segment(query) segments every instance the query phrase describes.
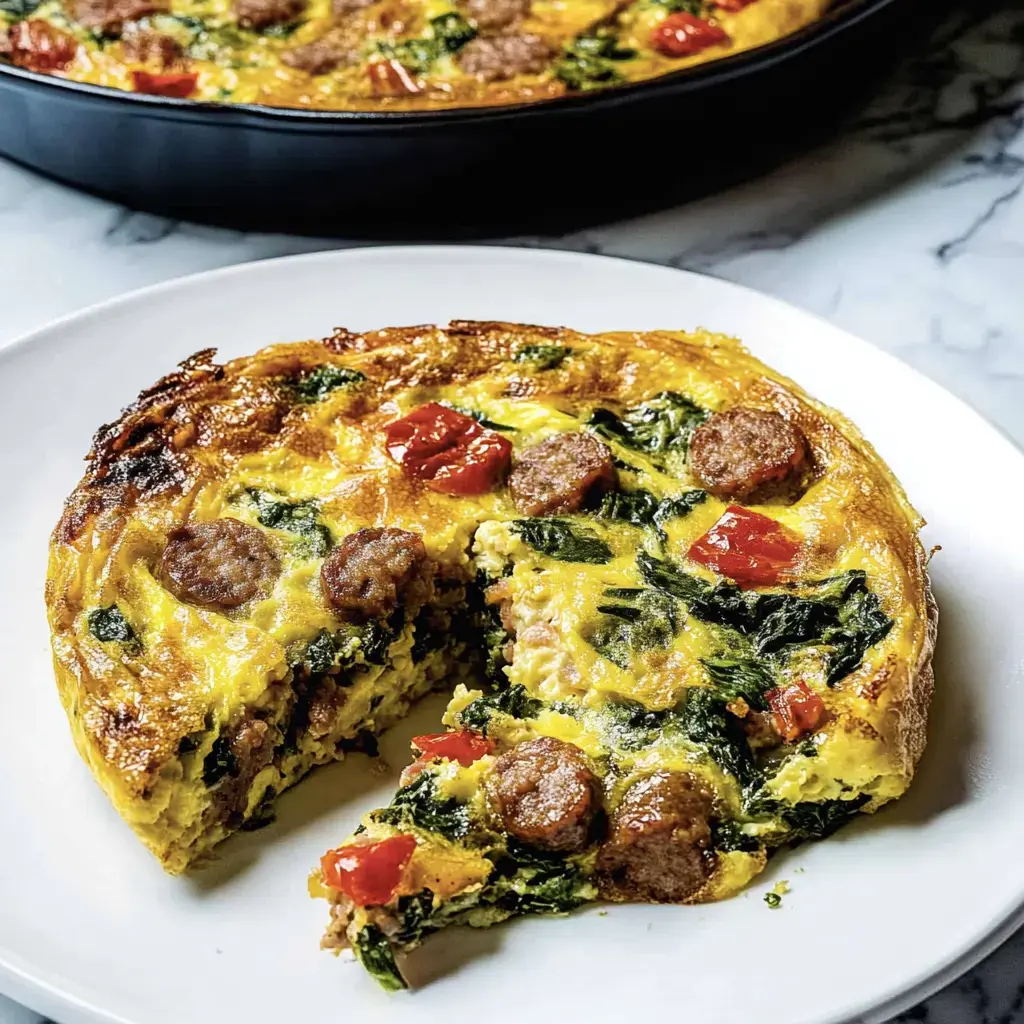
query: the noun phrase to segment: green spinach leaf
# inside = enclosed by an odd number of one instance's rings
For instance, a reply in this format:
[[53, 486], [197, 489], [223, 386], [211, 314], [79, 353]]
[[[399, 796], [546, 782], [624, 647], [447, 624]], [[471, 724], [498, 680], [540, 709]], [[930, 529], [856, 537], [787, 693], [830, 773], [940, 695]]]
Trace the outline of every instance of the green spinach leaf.
[[515, 432], [518, 428], [491, 420], [481, 411], [447, 401], [443, 401], [438, 404], [451, 409], [475, 420], [482, 426], [488, 429], [499, 431], [511, 432]]
[[691, 742], [705, 748], [712, 759], [725, 771], [732, 775], [744, 786], [758, 781], [758, 773], [749, 745], [740, 721], [726, 710], [726, 702], [713, 689], [694, 687], [688, 689], [677, 713], [682, 727]]
[[711, 823], [712, 845], [715, 850], [726, 853], [731, 852], [757, 852], [761, 847], [757, 839], [743, 832], [739, 823], [732, 820], [722, 820]]
[[28, 17], [41, 5], [41, 0], [0, 0], [0, 13], [4, 13], [9, 15], [16, 20], [20, 20]]
[[386, 991], [397, 991], [407, 988], [407, 984], [399, 973], [392, 948], [387, 938], [377, 925], [367, 924], [357, 933], [354, 945], [355, 951], [364, 967]]
[[572, 352], [572, 347], [560, 345], [538, 344], [528, 344], [518, 349], [513, 356], [513, 360], [518, 363], [530, 363], [541, 371], [558, 368]]
[[257, 509], [257, 519], [263, 526], [296, 534], [306, 540], [312, 557], [324, 557], [331, 549], [333, 541], [330, 531], [319, 519], [319, 505], [313, 500], [294, 502], [284, 501], [276, 498], [266, 492], [251, 488], [247, 492]]
[[319, 402], [331, 392], [339, 388], [354, 386], [366, 380], [365, 375], [357, 370], [333, 364], [323, 364], [306, 371], [289, 380], [289, 388], [299, 401], [309, 404]]
[[659, 499], [644, 488], [628, 492], [613, 492], [606, 494], [597, 512], [600, 518], [624, 522], [638, 527], [654, 529], [663, 542], [668, 538], [662, 526], [671, 519], [685, 517], [707, 499], [707, 492], [697, 489], [691, 490], [677, 496]]
[[762, 710], [766, 708], [764, 695], [775, 686], [775, 681], [770, 671], [761, 663], [749, 660], [717, 658], [702, 661], [711, 678], [716, 694], [728, 703], [741, 698], [752, 708]]
[[122, 644], [129, 653], [138, 652], [141, 648], [141, 643], [132, 627], [116, 604], [91, 610], [86, 618], [89, 632], [100, 642], [117, 642]]
[[680, 627], [677, 604], [668, 595], [653, 589], [613, 588], [605, 592], [605, 602], [596, 608], [603, 620], [584, 637], [598, 653], [623, 669], [628, 670], [631, 664], [632, 655], [655, 649], [669, 648]]
[[459, 719], [463, 727], [480, 732], [486, 736], [491, 717], [496, 713], [505, 714], [515, 719], [522, 720], [536, 717], [544, 707], [542, 702], [530, 697], [525, 687], [521, 684], [515, 684], [495, 694], [481, 696], [465, 707], [459, 714]]
[[215, 741], [210, 751], [206, 756], [203, 763], [203, 782], [208, 787], [212, 787], [224, 778], [230, 776], [234, 777], [239, 774], [240, 769], [237, 759], [231, 749], [229, 741], [225, 736], [221, 735]]
[[455, 53], [477, 36], [477, 31], [466, 19], [456, 12], [449, 12], [431, 19], [430, 25], [433, 37], [441, 46], [444, 51], [450, 53]]
[[614, 64], [619, 61], [633, 59], [637, 51], [620, 46], [614, 29], [609, 26], [601, 26], [593, 31], [580, 35], [566, 49], [564, 53], [554, 66], [554, 73], [571, 91], [588, 91], [614, 85], [623, 81], [623, 77]]
[[440, 834], [450, 840], [457, 840], [467, 835], [470, 829], [468, 809], [453, 798], [443, 798], [438, 793], [433, 775], [422, 771], [412, 782], [398, 790], [388, 808], [375, 812], [375, 817], [379, 821], [396, 826], [408, 822], [422, 829]]
[[597, 432], [631, 449], [645, 453], [659, 466], [664, 467], [669, 457], [684, 458], [692, 432], [707, 418], [708, 413], [689, 399], [675, 392], [665, 391], [626, 411], [621, 418], [608, 409], [599, 408], [594, 410], [588, 424]]
[[605, 564], [613, 558], [613, 552], [603, 540], [587, 529], [563, 519], [545, 517], [514, 521], [510, 524], [512, 531], [518, 535], [530, 546], [542, 554], [559, 561], [595, 564]]

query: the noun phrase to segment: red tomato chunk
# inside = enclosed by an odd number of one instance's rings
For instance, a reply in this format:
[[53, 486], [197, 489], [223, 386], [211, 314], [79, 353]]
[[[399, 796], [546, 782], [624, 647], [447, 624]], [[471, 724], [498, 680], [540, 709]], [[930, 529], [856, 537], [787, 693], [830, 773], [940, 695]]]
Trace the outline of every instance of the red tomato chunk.
[[728, 36], [720, 27], [685, 11], [668, 15], [653, 31], [650, 40], [650, 46], [667, 57], [683, 57], [695, 54], [711, 46], [729, 41]]
[[436, 403], [428, 403], [385, 428], [387, 450], [390, 456], [410, 476], [421, 481], [433, 490], [452, 495], [479, 495], [491, 490], [506, 473], [511, 459], [512, 444], [497, 432], [482, 428], [476, 420]]
[[389, 901], [400, 884], [405, 870], [416, 848], [416, 840], [412, 835], [402, 834], [375, 843], [342, 846], [325, 854], [320, 862], [325, 884], [344, 893], [358, 906], [383, 905]]
[[784, 527], [771, 518], [738, 506], [729, 506], [717, 523], [691, 546], [688, 553], [690, 558], [741, 584], [772, 584], [778, 582], [781, 576], [793, 568], [801, 546]]
[[413, 746], [422, 752], [419, 760], [429, 760], [435, 758], [443, 758], [456, 761], [463, 767], [467, 767], [485, 755], [494, 751], [494, 743], [480, 734], [472, 731], [460, 731], [417, 736], [412, 739]]
[[773, 713], [776, 727], [779, 733], [786, 742], [793, 742], [805, 734], [813, 731], [821, 725], [827, 716], [827, 710], [820, 696], [813, 692], [804, 682], [801, 681], [789, 686], [768, 691], [766, 699]]
[[189, 72], [156, 74], [140, 70], [132, 70], [133, 89], [137, 92], [147, 94], [178, 98], [187, 98], [195, 91], [198, 74]]

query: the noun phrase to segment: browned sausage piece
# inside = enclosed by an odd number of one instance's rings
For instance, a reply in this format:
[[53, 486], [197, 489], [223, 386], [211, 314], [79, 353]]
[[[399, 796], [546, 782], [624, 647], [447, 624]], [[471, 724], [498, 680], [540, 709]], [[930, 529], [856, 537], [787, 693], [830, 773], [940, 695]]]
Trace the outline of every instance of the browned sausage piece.
[[416, 534], [396, 528], [365, 528], [348, 535], [326, 558], [321, 569], [321, 583], [325, 598], [334, 609], [358, 619], [387, 617], [397, 607], [400, 597], [413, 604], [422, 604], [433, 595], [433, 564], [428, 557], [422, 538]]
[[116, 36], [121, 34], [125, 22], [134, 21], [151, 14], [170, 12], [170, 0], [68, 0], [66, 8], [72, 18], [86, 28], [108, 36]]
[[577, 851], [586, 846], [593, 814], [599, 805], [598, 783], [579, 748], [551, 737], [542, 737], [522, 743], [498, 758], [486, 779], [486, 790], [490, 803], [508, 833], [525, 843], [548, 850], [568, 852]]
[[742, 407], [735, 407], [714, 415], [693, 433], [689, 447], [689, 469], [706, 490], [724, 500], [766, 499], [779, 496], [800, 477], [809, 460], [806, 439], [800, 430], [776, 412]]
[[462, 71], [484, 81], [499, 81], [513, 78], [520, 74], [541, 73], [548, 65], [552, 56], [551, 47], [539, 36], [528, 33], [474, 39], [458, 52], [456, 59]]
[[282, 52], [280, 60], [287, 65], [315, 76], [324, 74], [343, 64], [352, 64], [358, 59], [359, 53], [341, 33], [334, 31], [326, 34], [321, 38], [300, 46]]
[[511, 26], [529, 14], [532, 0], [460, 0], [459, 6], [463, 14], [484, 34], [499, 32]]
[[513, 501], [518, 511], [533, 516], [575, 512], [587, 503], [615, 486], [616, 474], [611, 453], [607, 446], [589, 433], [564, 433], [555, 435], [520, 453], [509, 477], [508, 486]]
[[122, 42], [122, 49], [125, 61], [132, 63], [151, 64], [164, 69], [172, 67], [179, 61], [183, 54], [182, 46], [170, 36], [146, 30], [138, 30], [124, 35]]
[[343, 17], [373, 5], [378, 0], [333, 0], [332, 5], [333, 14]]
[[636, 782], [628, 789], [612, 817], [608, 840], [601, 847], [596, 865], [601, 896], [611, 900], [641, 900], [651, 902], [681, 902], [694, 895], [702, 886], [712, 871], [711, 834], [708, 818], [711, 808], [711, 795], [691, 773], [660, 772]]
[[223, 518], [210, 521], [190, 523], [171, 532], [160, 562], [160, 575], [168, 589], [181, 601], [212, 608], [233, 608], [268, 591], [280, 568], [278, 557], [262, 531], [232, 518]]
[[238, 22], [241, 26], [259, 31], [270, 26], [295, 20], [305, 8], [305, 0], [234, 0], [233, 6]]

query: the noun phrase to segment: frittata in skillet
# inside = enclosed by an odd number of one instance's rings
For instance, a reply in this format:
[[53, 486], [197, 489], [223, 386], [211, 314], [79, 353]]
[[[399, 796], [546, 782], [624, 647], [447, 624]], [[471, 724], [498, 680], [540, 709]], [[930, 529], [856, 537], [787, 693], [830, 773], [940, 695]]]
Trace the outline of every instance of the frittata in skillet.
[[170, 872], [179, 872], [231, 832], [268, 821], [276, 797], [315, 766], [365, 748], [419, 696], [443, 683], [455, 687], [442, 732], [421, 736], [391, 806], [367, 813], [355, 835], [324, 856], [311, 888], [331, 901], [327, 947], [349, 946], [386, 986], [403, 984], [394, 956], [450, 922], [484, 926], [518, 913], [561, 912], [596, 899], [691, 903], [729, 897], [752, 879], [778, 844], [825, 836], [860, 811], [869, 813], [905, 792], [924, 745], [935, 623], [917, 517], [892, 474], [851, 424], [760, 363], [732, 339], [704, 332], [590, 335], [522, 325], [463, 322], [444, 327], [397, 328], [271, 348], [222, 366], [202, 351], [96, 434], [88, 469], [53, 533], [47, 593], [57, 677], [77, 745], [114, 805]]
[[831, 0], [0, 0], [0, 58], [22, 67], [85, 82], [149, 94], [216, 102], [343, 110], [433, 109], [529, 102], [638, 81], [747, 50], [783, 37], [821, 17]]

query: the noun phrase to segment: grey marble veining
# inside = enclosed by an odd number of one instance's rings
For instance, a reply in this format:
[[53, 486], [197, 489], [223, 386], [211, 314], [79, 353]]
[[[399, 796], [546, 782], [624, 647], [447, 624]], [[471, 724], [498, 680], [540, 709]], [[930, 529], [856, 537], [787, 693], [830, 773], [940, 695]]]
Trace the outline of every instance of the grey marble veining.
[[[532, 237], [505, 240], [514, 244], [575, 249], [617, 255], [710, 273], [787, 299], [891, 350], [967, 400], [1019, 442], [1024, 443], [1024, 2], [1016, 0], [983, 15], [968, 1], [921, 53], [909, 58], [872, 103], [845, 126], [835, 142], [800, 157], [759, 181], [676, 209], [563, 237]], [[66, 190], [0, 161], [0, 342], [100, 299], [179, 275], [258, 258], [308, 251], [345, 243], [215, 230], [127, 211]], [[1024, 1024], [1024, 932], [1018, 935], [976, 969], [898, 1020], [930, 1024]], [[40, 1018], [0, 996], [0, 1024], [38, 1024]]]

